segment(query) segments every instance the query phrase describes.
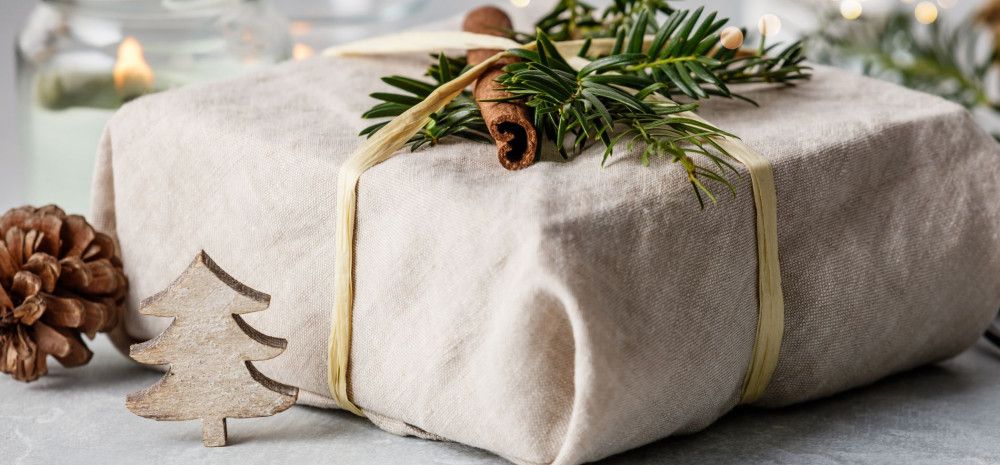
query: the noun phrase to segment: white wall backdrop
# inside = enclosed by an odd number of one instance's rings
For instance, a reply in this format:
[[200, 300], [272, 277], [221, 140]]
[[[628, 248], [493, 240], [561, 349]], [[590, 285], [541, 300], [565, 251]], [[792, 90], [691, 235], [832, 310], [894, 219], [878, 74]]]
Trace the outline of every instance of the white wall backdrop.
[[17, 148], [17, 128], [15, 122], [15, 93], [14, 78], [15, 62], [13, 45], [17, 32], [28, 13], [34, 6], [34, 0], [0, 0], [0, 211], [4, 211], [8, 208], [22, 203], [22, 166]]

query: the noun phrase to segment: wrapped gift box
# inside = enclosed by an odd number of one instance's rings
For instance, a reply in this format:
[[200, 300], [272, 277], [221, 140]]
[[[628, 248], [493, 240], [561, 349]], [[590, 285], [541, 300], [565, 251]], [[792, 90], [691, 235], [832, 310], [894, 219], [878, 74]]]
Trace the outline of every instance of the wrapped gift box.
[[[680, 168], [658, 159], [648, 168], [623, 150], [603, 169], [597, 146], [568, 162], [548, 160], [517, 173], [502, 170], [491, 145], [450, 141], [434, 147], [400, 155], [364, 173], [359, 186], [352, 349], [349, 375], [351, 398], [379, 426], [397, 433], [457, 441], [492, 451], [521, 464], [573, 464], [594, 460], [671, 435], [694, 432], [710, 424], [738, 404], [757, 325], [757, 263], [753, 199], [747, 174], [735, 179], [737, 194], [701, 211]], [[953, 356], [976, 341], [1000, 305], [1000, 150], [962, 108], [937, 98], [819, 66], [812, 80], [794, 88], [755, 87], [742, 90], [761, 106], [717, 99], [706, 102], [700, 114], [740, 138], [773, 163], [778, 202], [778, 236], [785, 305], [785, 331], [776, 372], [758, 406], [780, 406], [831, 395], [900, 371]], [[303, 402], [334, 407], [328, 390], [327, 349], [333, 300], [335, 205], [338, 167], [360, 145], [361, 113], [374, 103], [366, 94], [386, 88], [377, 78], [389, 74], [420, 75], [426, 60], [422, 55], [376, 58], [320, 58], [283, 65], [252, 77], [188, 87], [136, 100], [117, 113], [105, 132], [96, 173], [93, 221], [118, 238], [133, 291], [124, 329], [137, 340], [152, 337], [170, 322], [136, 314], [136, 302], [167, 286], [202, 248], [239, 280], [272, 296], [270, 311], [245, 316], [261, 332], [289, 340], [285, 354], [257, 365], [268, 377], [301, 388]]]

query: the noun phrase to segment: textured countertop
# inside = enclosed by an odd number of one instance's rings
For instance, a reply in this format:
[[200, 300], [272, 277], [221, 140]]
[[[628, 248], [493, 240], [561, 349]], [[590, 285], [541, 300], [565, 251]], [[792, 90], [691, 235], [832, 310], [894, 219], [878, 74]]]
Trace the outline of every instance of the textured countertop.
[[[0, 377], [0, 464], [80, 464], [143, 463], [172, 464], [210, 463], [247, 465], [280, 463], [353, 465], [472, 464], [506, 464], [504, 460], [483, 451], [460, 445], [393, 436], [350, 414], [298, 406], [273, 418], [229, 420], [230, 447], [209, 449], [202, 447], [198, 422], [157, 422], [135, 416], [124, 408], [125, 394], [154, 383], [161, 374], [136, 366], [117, 353], [103, 337], [92, 344], [96, 355], [89, 365], [68, 371], [51, 362], [51, 375], [27, 385]], [[883, 380], [877, 384], [820, 401], [780, 410], [743, 409], [730, 414], [700, 434], [664, 440], [603, 461], [602, 465], [649, 464], [995, 464], [1000, 463], [1000, 352], [983, 341], [955, 359]]]
[[[134, 416], [123, 407], [126, 394], [154, 383], [160, 374], [130, 363], [102, 338], [92, 344], [96, 354], [92, 363], [84, 367], [66, 371], [53, 362], [50, 376], [27, 386], [0, 375], [0, 464], [184, 464], [201, 463], [249, 465], [278, 463], [350, 465], [473, 464], [506, 464], [504, 460], [483, 451], [456, 444], [398, 437], [382, 431], [365, 421], [342, 412], [298, 407], [272, 418], [229, 421], [229, 447], [210, 449], [202, 447], [198, 422], [157, 422]], [[664, 440], [603, 461], [604, 465], [651, 464], [1000, 464], [1000, 351], [983, 342], [950, 361], [900, 375], [828, 399], [781, 410], [741, 409], [697, 435]], [[6, 208], [22, 201], [16, 181], [20, 169], [9, 143], [0, 153], [5, 165], [0, 200]], [[0, 69], [5, 94], [0, 106], [10, 106], [10, 56], [0, 54], [8, 63]], [[16, 22], [12, 13], [0, 28], [9, 44]], [[0, 139], [9, 140], [14, 134], [12, 122], [1, 118]]]

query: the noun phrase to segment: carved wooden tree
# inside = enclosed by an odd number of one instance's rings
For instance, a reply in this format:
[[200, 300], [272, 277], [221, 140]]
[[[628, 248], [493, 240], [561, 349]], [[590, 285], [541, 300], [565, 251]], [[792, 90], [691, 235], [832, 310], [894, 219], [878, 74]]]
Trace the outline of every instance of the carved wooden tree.
[[226, 418], [243, 418], [269, 416], [289, 408], [297, 399], [298, 389], [269, 379], [258, 371], [250, 361], [271, 359], [282, 353], [287, 345], [286, 340], [263, 335], [250, 326], [238, 315], [266, 310], [271, 298], [238, 282], [219, 267], [203, 250], [185, 271], [165, 290], [143, 301], [140, 306], [140, 314], [175, 318], [172, 324], [155, 339], [131, 346], [130, 356], [141, 363], [156, 365], [170, 365], [166, 375], [153, 386], [129, 395], [126, 402], [127, 408], [137, 415], [158, 420], [202, 420], [204, 446], [224, 446], [226, 442]]

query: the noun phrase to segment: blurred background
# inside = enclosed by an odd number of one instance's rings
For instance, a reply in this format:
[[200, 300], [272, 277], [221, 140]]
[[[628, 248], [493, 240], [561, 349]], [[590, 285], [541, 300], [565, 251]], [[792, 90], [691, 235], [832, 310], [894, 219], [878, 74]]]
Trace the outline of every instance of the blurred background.
[[[553, 7], [557, 0], [124, 0], [0, 0], [0, 209], [18, 205], [56, 203], [71, 212], [88, 214], [91, 170], [102, 127], [116, 108], [133, 97], [197, 82], [247, 73], [288, 60], [307, 59], [326, 47], [351, 40], [431, 23], [459, 15], [477, 5], [492, 3], [511, 12], [517, 28], [530, 31], [532, 21]], [[706, 7], [732, 19], [733, 24], [754, 28], [761, 16], [769, 12], [780, 16], [782, 28], [777, 40], [807, 39], [810, 59], [846, 68], [943, 96], [971, 108], [988, 132], [1000, 132], [998, 121], [995, 32], [1000, 31], [1000, 0], [688, 0], [671, 4], [678, 8]], [[599, 8], [611, 1], [588, 1]]]

